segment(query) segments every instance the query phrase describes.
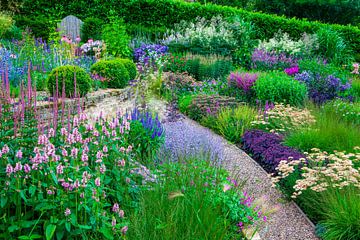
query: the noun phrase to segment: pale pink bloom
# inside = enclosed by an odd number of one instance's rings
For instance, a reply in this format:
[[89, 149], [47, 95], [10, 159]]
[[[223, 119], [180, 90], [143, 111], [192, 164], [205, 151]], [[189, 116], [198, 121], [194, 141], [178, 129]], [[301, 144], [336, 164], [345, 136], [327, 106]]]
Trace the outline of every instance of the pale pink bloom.
[[53, 128], [50, 128], [48, 134], [49, 137], [54, 137], [55, 136], [55, 132]]
[[120, 166], [124, 167], [125, 165], [125, 160], [123, 159], [118, 161], [118, 166]]
[[66, 149], [62, 149], [62, 155], [63, 157], [67, 157], [68, 155], [68, 153]]
[[103, 147], [103, 152], [106, 153], [108, 152], [108, 149], [106, 145]]
[[119, 209], [119, 204], [117, 203], [115, 203], [112, 208], [112, 211], [117, 213], [118, 211], [119, 213], [120, 207]]
[[9, 164], [7, 164], [6, 168], [6, 172], [9, 177], [14, 171], [13, 167]]
[[61, 128], [60, 132], [62, 136], [66, 136], [68, 132], [67, 131], [65, 128]]
[[82, 40], [81, 39], [78, 35], [75, 39], [75, 42], [78, 43]]
[[227, 184], [224, 184], [223, 189], [224, 193], [225, 192], [231, 189], [231, 186]]
[[22, 159], [23, 155], [22, 151], [20, 150], [18, 150], [16, 154], [16, 158]]
[[63, 167], [62, 164], [60, 164], [56, 167], [57, 173], [58, 174], [63, 174], [64, 165]]
[[7, 154], [9, 151], [10, 150], [8, 146], [5, 144], [2, 149], [2, 153], [5, 154]]
[[114, 217], [112, 217], [112, 226], [115, 227], [116, 225], [116, 218]]
[[95, 179], [95, 185], [99, 187], [101, 185], [100, 180], [100, 178], [99, 177]]
[[124, 214], [125, 214], [123, 210], [119, 210], [119, 216], [120, 218], [124, 218]]
[[71, 210], [68, 208], [66, 208], [65, 213], [64, 211], [65, 216], [69, 216], [71, 214]]
[[14, 172], [21, 171], [23, 167], [21, 163], [22, 162], [17, 162], [14, 169]]
[[130, 181], [130, 178], [126, 178], [126, 183], [130, 183], [131, 179]]
[[84, 193], [81, 193], [80, 196], [80, 198], [84, 198]]
[[124, 226], [121, 230], [122, 234], [124, 234], [125, 235], [128, 230], [128, 226]]

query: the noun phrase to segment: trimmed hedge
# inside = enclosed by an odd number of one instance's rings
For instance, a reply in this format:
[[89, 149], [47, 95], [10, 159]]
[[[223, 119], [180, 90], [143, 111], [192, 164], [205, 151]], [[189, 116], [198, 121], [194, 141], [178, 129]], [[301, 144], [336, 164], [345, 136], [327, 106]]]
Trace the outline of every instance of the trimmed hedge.
[[85, 96], [89, 91], [91, 87], [91, 83], [92, 81], [89, 75], [85, 70], [80, 67], [71, 65], [64, 65], [66, 66], [61, 66], [53, 69], [50, 73], [47, 80], [47, 88], [52, 96], [56, 90], [56, 79], [58, 79], [58, 92], [59, 96], [61, 96], [63, 85], [64, 83], [65, 89], [65, 93], [67, 97], [75, 97], [75, 75], [76, 77], [76, 94], [77, 96], [80, 92], [80, 96]]
[[128, 72], [130, 79], [130, 80], [134, 80], [136, 78], [137, 74], [137, 68], [135, 64], [132, 60], [128, 59], [117, 59], [118, 61], [122, 63]]
[[113, 60], [101, 60], [92, 65], [90, 70], [92, 74], [97, 75], [102, 79], [104, 89], [105, 88], [122, 88], [126, 87], [130, 79], [128, 70], [126, 68], [121, 60], [123, 59], [115, 59]]
[[[166, 27], [171, 28], [174, 24], [183, 20], [187, 21], [192, 20], [199, 16], [209, 19], [216, 15], [220, 15], [227, 17], [238, 15], [246, 21], [250, 21], [255, 24], [257, 32], [257, 38], [262, 39], [269, 39], [279, 30], [289, 33], [290, 37], [297, 38], [304, 32], [313, 33], [321, 27], [328, 26], [342, 34], [352, 47], [355, 52], [360, 52], [360, 28], [352, 26], [333, 25], [316, 22], [310, 22], [293, 18], [289, 19], [284, 17], [268, 14], [251, 12], [231, 7], [214, 5], [212, 4], [202, 5], [199, 3], [192, 3], [170, 0], [122, 0], [100, 1], [90, 0], [85, 2], [84, 0], [79, 1], [71, 0], [59, 0], [50, 6], [45, 0], [34, 1], [26, 0], [20, 12], [27, 16], [32, 16], [48, 14], [47, 12], [56, 12], [55, 10], [60, 4], [64, 14], [62, 17], [72, 14], [77, 16], [82, 19], [95, 16], [106, 20], [110, 9], [114, 11], [120, 16], [124, 17], [126, 23], [155, 27]], [[50, 11], [43, 11], [43, 4], [49, 7]], [[45, 17], [51, 18], [50, 15]]]

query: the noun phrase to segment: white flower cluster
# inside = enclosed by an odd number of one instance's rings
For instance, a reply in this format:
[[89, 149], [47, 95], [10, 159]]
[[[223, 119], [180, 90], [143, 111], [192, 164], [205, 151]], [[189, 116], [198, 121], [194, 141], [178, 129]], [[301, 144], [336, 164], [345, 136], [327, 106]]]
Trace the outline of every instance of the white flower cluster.
[[168, 36], [163, 43], [167, 45], [173, 43], [181, 44], [186, 46], [198, 46], [211, 49], [214, 44], [223, 45], [233, 46], [235, 47], [237, 43], [232, 30], [231, 29], [232, 24], [223, 20], [220, 16], [216, 16], [209, 20], [199, 17], [195, 19], [195, 23], [191, 22], [182, 21], [175, 26], [174, 30], [168, 31]]
[[258, 48], [268, 51], [283, 52], [291, 55], [304, 54], [311, 54], [315, 50], [319, 48], [319, 45], [316, 33], [311, 35], [310, 34], [304, 33], [300, 39], [296, 41], [290, 38], [289, 34], [279, 31], [275, 36], [267, 41], [260, 41]]
[[101, 50], [103, 46], [103, 42], [99, 40], [94, 41], [91, 39], [89, 39], [87, 43], [84, 44], [80, 47], [82, 51], [86, 53], [91, 51], [96, 52], [102, 51]]

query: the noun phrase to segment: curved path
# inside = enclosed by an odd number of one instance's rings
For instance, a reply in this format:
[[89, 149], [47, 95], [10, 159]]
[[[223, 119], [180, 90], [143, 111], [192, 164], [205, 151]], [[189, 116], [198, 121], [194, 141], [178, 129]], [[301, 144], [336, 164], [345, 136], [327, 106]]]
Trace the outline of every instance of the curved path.
[[261, 239], [268, 240], [307, 240], [318, 239], [315, 235], [315, 230], [313, 225], [296, 205], [292, 202], [286, 201], [280, 191], [272, 187], [271, 179], [258, 163], [257, 163], [243, 151], [220, 136], [215, 133], [184, 116], [177, 119], [166, 119], [169, 113], [160, 101], [156, 101], [152, 108], [150, 101], [150, 107], [159, 113], [160, 117], [163, 117], [166, 137], [165, 147], [169, 149], [176, 150], [180, 149], [188, 154], [194, 153], [200, 150], [211, 150], [212, 156], [217, 155], [220, 159], [222, 165], [231, 173], [233, 177], [242, 180], [246, 180], [244, 190], [248, 192], [257, 199], [265, 197], [267, 204], [277, 208], [277, 211], [270, 215], [267, 222], [259, 232]]

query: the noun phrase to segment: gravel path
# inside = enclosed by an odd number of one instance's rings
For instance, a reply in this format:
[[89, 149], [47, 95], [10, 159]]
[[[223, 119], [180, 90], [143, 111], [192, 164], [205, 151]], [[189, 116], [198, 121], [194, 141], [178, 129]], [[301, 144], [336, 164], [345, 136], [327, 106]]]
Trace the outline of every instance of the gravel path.
[[293, 202], [285, 201], [282, 194], [276, 189], [271, 186], [271, 181], [267, 174], [255, 161], [239, 148], [232, 144], [230, 144], [224, 139], [210, 130], [185, 117], [183, 117], [173, 122], [164, 122], [166, 137], [165, 147], [172, 149], [181, 149], [182, 153], [192, 154], [200, 150], [212, 150], [212, 156], [219, 156], [222, 165], [235, 177], [236, 175], [241, 180], [247, 180], [243, 189], [252, 194], [257, 199], [265, 196], [267, 204], [277, 208], [278, 210], [272, 214], [266, 224], [259, 233], [262, 240], [307, 240], [318, 239], [315, 235], [313, 226]]

